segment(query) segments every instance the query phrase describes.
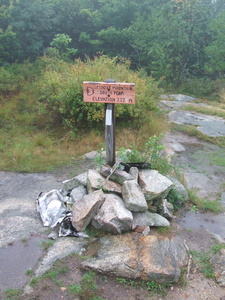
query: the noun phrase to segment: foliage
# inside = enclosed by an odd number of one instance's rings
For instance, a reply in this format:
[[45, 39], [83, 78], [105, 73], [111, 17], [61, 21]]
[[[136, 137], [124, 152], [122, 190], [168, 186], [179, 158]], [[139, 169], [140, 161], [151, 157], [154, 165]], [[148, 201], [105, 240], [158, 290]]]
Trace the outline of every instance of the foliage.
[[190, 251], [190, 253], [193, 257], [195, 262], [198, 266], [201, 272], [208, 278], [215, 278], [213, 271], [212, 265], [211, 265], [210, 261], [211, 257], [211, 253], [209, 252], [204, 252]]
[[6, 297], [5, 300], [17, 300], [21, 299], [23, 291], [20, 289], [6, 289], [5, 292]]
[[172, 166], [168, 161], [161, 153], [163, 147], [160, 143], [160, 139], [162, 138], [162, 134], [158, 136], [153, 136], [148, 139], [143, 148], [144, 149], [137, 149], [135, 145], [131, 145], [131, 147], [130, 151], [124, 148], [121, 148], [117, 155], [119, 155], [118, 156], [122, 162], [127, 163], [138, 162], [145, 163], [149, 163], [152, 169], [155, 169], [164, 174], [168, 173], [170, 169], [171, 171]]
[[57, 284], [59, 284], [62, 282], [58, 278], [59, 275], [64, 273], [65, 274], [68, 270], [67, 266], [63, 266], [61, 262], [62, 261], [57, 261], [52, 268], [43, 275], [34, 277], [30, 280], [29, 284], [33, 287], [38, 285], [41, 280], [45, 279], [49, 279], [53, 281]]
[[66, 61], [69, 60], [70, 56], [75, 54], [77, 50], [73, 48], [68, 48], [68, 45], [71, 43], [72, 39], [66, 34], [56, 34], [56, 35], [50, 44], [52, 46], [48, 48], [47, 47], [46, 53], [51, 56], [53, 57], [60, 58]]
[[214, 254], [218, 253], [221, 249], [225, 249], [225, 244], [223, 243], [218, 243], [214, 245], [211, 247], [211, 249], [213, 253]]
[[212, 32], [212, 41], [205, 49], [206, 55], [207, 55], [209, 59], [206, 63], [206, 71], [210, 73], [210, 74], [214, 74], [214, 76], [219, 77], [219, 76], [223, 77], [225, 73], [225, 64], [224, 60], [225, 52], [224, 48], [225, 30], [225, 12], [222, 12], [216, 19], [212, 20], [210, 28]]
[[169, 192], [166, 198], [168, 202], [172, 203], [175, 210], [177, 210], [183, 206], [184, 202], [184, 198], [178, 193], [176, 189], [172, 188]]
[[209, 99], [213, 101], [220, 101], [221, 99], [221, 90], [225, 87], [225, 82], [223, 78], [215, 80], [205, 77], [201, 77], [203, 78], [193, 78], [185, 79], [183, 82], [176, 90], [177, 93], [181, 93], [185, 94], [192, 95], [199, 98], [205, 98]]
[[196, 212], [198, 209], [204, 211], [211, 211], [215, 213], [219, 213], [223, 211], [224, 210], [219, 200], [208, 200], [200, 198], [194, 190], [189, 190], [188, 192], [189, 198], [192, 204], [193, 204], [192, 209], [192, 210]]
[[92, 271], [86, 272], [83, 276], [80, 284], [74, 284], [70, 286], [69, 287], [69, 292], [73, 295], [78, 295], [82, 298], [80, 299], [95, 300], [93, 299], [105, 300], [97, 295], [99, 294], [99, 293], [97, 284], [95, 278], [95, 273]]
[[157, 84], [152, 78], [146, 77], [142, 78], [141, 72], [132, 72], [129, 68], [129, 61], [125, 60], [111, 59], [104, 56], [97, 57], [93, 60], [87, 59], [85, 63], [78, 59], [72, 64], [64, 63], [61, 61], [53, 60], [46, 58], [48, 64], [41, 77], [36, 89], [40, 93], [36, 96], [39, 98], [39, 113], [47, 117], [50, 124], [63, 124], [65, 127], [74, 129], [82, 126], [86, 128], [94, 126], [104, 120], [104, 105], [97, 103], [84, 103], [82, 85], [85, 80], [100, 82], [107, 78], [114, 78], [119, 82], [134, 82], [136, 85], [136, 105], [118, 105], [116, 111], [116, 116], [118, 121], [129, 120], [128, 125], [139, 127], [148, 119], [148, 112], [156, 108], [155, 103], [158, 92]]
[[116, 280], [119, 284], [126, 285], [128, 285], [136, 287], [136, 288], [141, 287], [148, 290], [151, 296], [155, 294], [162, 295], [166, 295], [166, 288], [170, 287], [171, 285], [171, 283], [160, 284], [155, 281], [150, 281], [146, 282], [142, 281], [129, 280], [125, 278], [117, 277]]
[[52, 248], [53, 243], [54, 245], [54, 240], [45, 240], [41, 242], [41, 244], [44, 250], [47, 251], [51, 246]]
[[[116, 57], [125, 57], [131, 60], [133, 68], [145, 68], [150, 74], [158, 79], [165, 79], [167, 84], [178, 85], [188, 79], [206, 76], [216, 78], [224, 75], [224, 65], [223, 61], [224, 53], [223, 43], [224, 39], [224, 23], [225, 9], [223, 0], [212, 1], [208, 0], [187, 0], [183, 1], [167, 0], [110, 0], [106, 1], [100, 0], [67, 0], [63, 2], [59, 0], [50, 0], [46, 1], [38, 0], [32, 1], [2, 0], [0, 6], [0, 64], [5, 65], [26, 60], [34, 60], [50, 50], [51, 54], [58, 55], [65, 60], [79, 58], [83, 59], [87, 56], [92, 58], [99, 53]], [[67, 47], [70, 41], [70, 48]]]

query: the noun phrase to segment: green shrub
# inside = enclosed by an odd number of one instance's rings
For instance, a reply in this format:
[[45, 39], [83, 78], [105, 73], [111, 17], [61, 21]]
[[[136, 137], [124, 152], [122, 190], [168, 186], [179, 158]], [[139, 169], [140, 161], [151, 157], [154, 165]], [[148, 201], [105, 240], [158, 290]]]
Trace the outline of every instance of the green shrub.
[[221, 91], [225, 86], [225, 81], [223, 80], [211, 80], [207, 78], [194, 78], [192, 79], [188, 79], [181, 85], [179, 87], [176, 92], [187, 94], [200, 98], [206, 98], [211, 100], [220, 101], [220, 97]]
[[136, 101], [136, 105], [116, 105], [116, 116], [118, 121], [125, 121], [129, 124], [133, 124], [136, 128], [141, 126], [148, 118], [148, 112], [152, 110], [156, 109], [156, 100], [159, 92], [156, 81], [149, 77], [143, 77], [142, 72], [134, 72], [129, 69], [130, 65], [129, 61], [119, 61], [115, 58], [113, 59], [103, 56], [90, 60], [89, 58], [84, 62], [78, 59], [72, 64], [57, 60], [52, 60], [49, 58], [43, 58], [48, 63], [39, 82], [36, 83], [38, 92], [39, 106], [39, 112], [51, 121], [52, 124], [63, 124], [66, 128], [87, 127], [92, 127], [99, 123], [102, 124], [104, 117], [104, 104], [94, 103], [84, 103], [83, 98], [83, 81], [91, 81], [100, 82], [110, 78], [114, 79], [118, 82], [131, 82], [135, 83]]
[[134, 143], [131, 147], [130, 151], [124, 148], [121, 148], [117, 155], [120, 158], [123, 163], [139, 163], [137, 162], [145, 163], [149, 163], [151, 167], [151, 169], [155, 169], [164, 174], [167, 174], [171, 169], [173, 167], [168, 161], [161, 153], [161, 152], [164, 147], [160, 144], [160, 139], [162, 138], [162, 134], [158, 136], [153, 136], [148, 139], [143, 148], [139, 150]]
[[173, 204], [174, 209], [177, 210], [184, 204], [184, 198], [178, 193], [176, 189], [172, 188], [169, 192], [166, 199], [167, 199], [167, 201], [171, 203], [172, 204]]

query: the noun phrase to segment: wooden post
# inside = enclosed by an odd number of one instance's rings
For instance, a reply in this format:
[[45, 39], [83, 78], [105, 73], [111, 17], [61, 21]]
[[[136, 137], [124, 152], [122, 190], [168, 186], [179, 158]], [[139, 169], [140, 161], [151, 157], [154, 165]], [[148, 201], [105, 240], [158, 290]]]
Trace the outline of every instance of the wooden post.
[[[110, 103], [106, 103], [105, 106], [105, 131], [106, 151], [106, 164], [112, 166], [115, 164], [115, 104]], [[111, 79], [108, 79], [103, 82], [110, 83], [115, 83], [115, 80]]]

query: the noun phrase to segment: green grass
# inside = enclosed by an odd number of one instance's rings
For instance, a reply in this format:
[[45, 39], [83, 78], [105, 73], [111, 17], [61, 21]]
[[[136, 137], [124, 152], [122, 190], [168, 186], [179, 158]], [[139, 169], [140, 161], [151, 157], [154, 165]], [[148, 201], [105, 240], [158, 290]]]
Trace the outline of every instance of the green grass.
[[209, 200], [203, 199], [197, 195], [195, 191], [193, 190], [189, 190], [188, 193], [190, 201], [193, 205], [191, 209], [191, 210], [195, 212], [199, 210], [204, 211], [211, 211], [215, 213], [220, 213], [224, 211], [224, 209], [221, 204], [219, 200]]
[[47, 271], [45, 274], [40, 276], [34, 277], [31, 279], [29, 284], [33, 287], [37, 286], [39, 282], [45, 279], [49, 279], [56, 283], [58, 286], [61, 282], [60, 278], [59, 280], [58, 277], [59, 275], [64, 273], [64, 274], [68, 271], [68, 267], [63, 265], [64, 264], [60, 261], [56, 261], [56, 262], [51, 270]]
[[169, 226], [159, 226], [158, 228], [157, 226], [157, 231], [161, 234], [167, 234], [171, 232], [171, 227]]
[[97, 285], [95, 276], [96, 276], [94, 272], [93, 271], [89, 271], [83, 275], [81, 282], [78, 284], [73, 284], [68, 287], [70, 294], [75, 295], [77, 295], [81, 297], [81, 299], [89, 300], [100, 299], [104, 300], [99, 295], [98, 285]]
[[211, 249], [213, 253], [214, 254], [218, 253], [221, 249], [225, 249], [225, 244], [223, 243], [219, 243], [214, 245], [211, 247]]
[[198, 266], [201, 272], [208, 278], [213, 278], [214, 280], [215, 276], [213, 270], [213, 268], [210, 262], [211, 256], [212, 256], [210, 252], [211, 251], [205, 252], [190, 251], [190, 253], [193, 257], [194, 261]]
[[5, 292], [5, 296], [6, 296], [5, 300], [18, 300], [22, 299], [22, 292], [24, 292], [20, 289], [6, 289]]
[[43, 250], [47, 251], [50, 247], [52, 247], [55, 242], [54, 240], [45, 240], [41, 242], [41, 247], [42, 245]]
[[225, 138], [224, 136], [220, 137], [211, 137], [204, 134], [199, 131], [195, 126], [189, 125], [177, 125], [177, 124], [172, 126], [172, 130], [174, 130], [179, 131], [191, 136], [195, 136], [199, 138], [201, 140], [205, 142], [208, 142], [224, 148], [225, 146]]
[[33, 275], [33, 270], [32, 269], [28, 269], [25, 273], [25, 275], [30, 276], [32, 273]]
[[217, 116], [222, 118], [225, 119], [225, 110], [215, 107], [210, 108], [202, 106], [197, 107], [197, 106], [188, 105], [183, 107], [183, 110], [197, 112], [195, 113], [200, 113], [213, 116]]
[[220, 167], [225, 167], [225, 160], [224, 149], [220, 149], [222, 150], [213, 151], [208, 153], [207, 155], [210, 160], [211, 160], [211, 164], [213, 165], [222, 166]]
[[172, 283], [157, 283], [155, 280], [146, 282], [144, 281], [139, 281], [127, 279], [125, 278], [117, 277], [116, 280], [119, 284], [123, 285], [132, 286], [136, 288], [141, 288], [145, 289], [149, 291], [149, 295], [152, 296], [157, 294], [158, 295], [165, 295], [167, 294], [167, 290], [170, 286], [171, 288]]

